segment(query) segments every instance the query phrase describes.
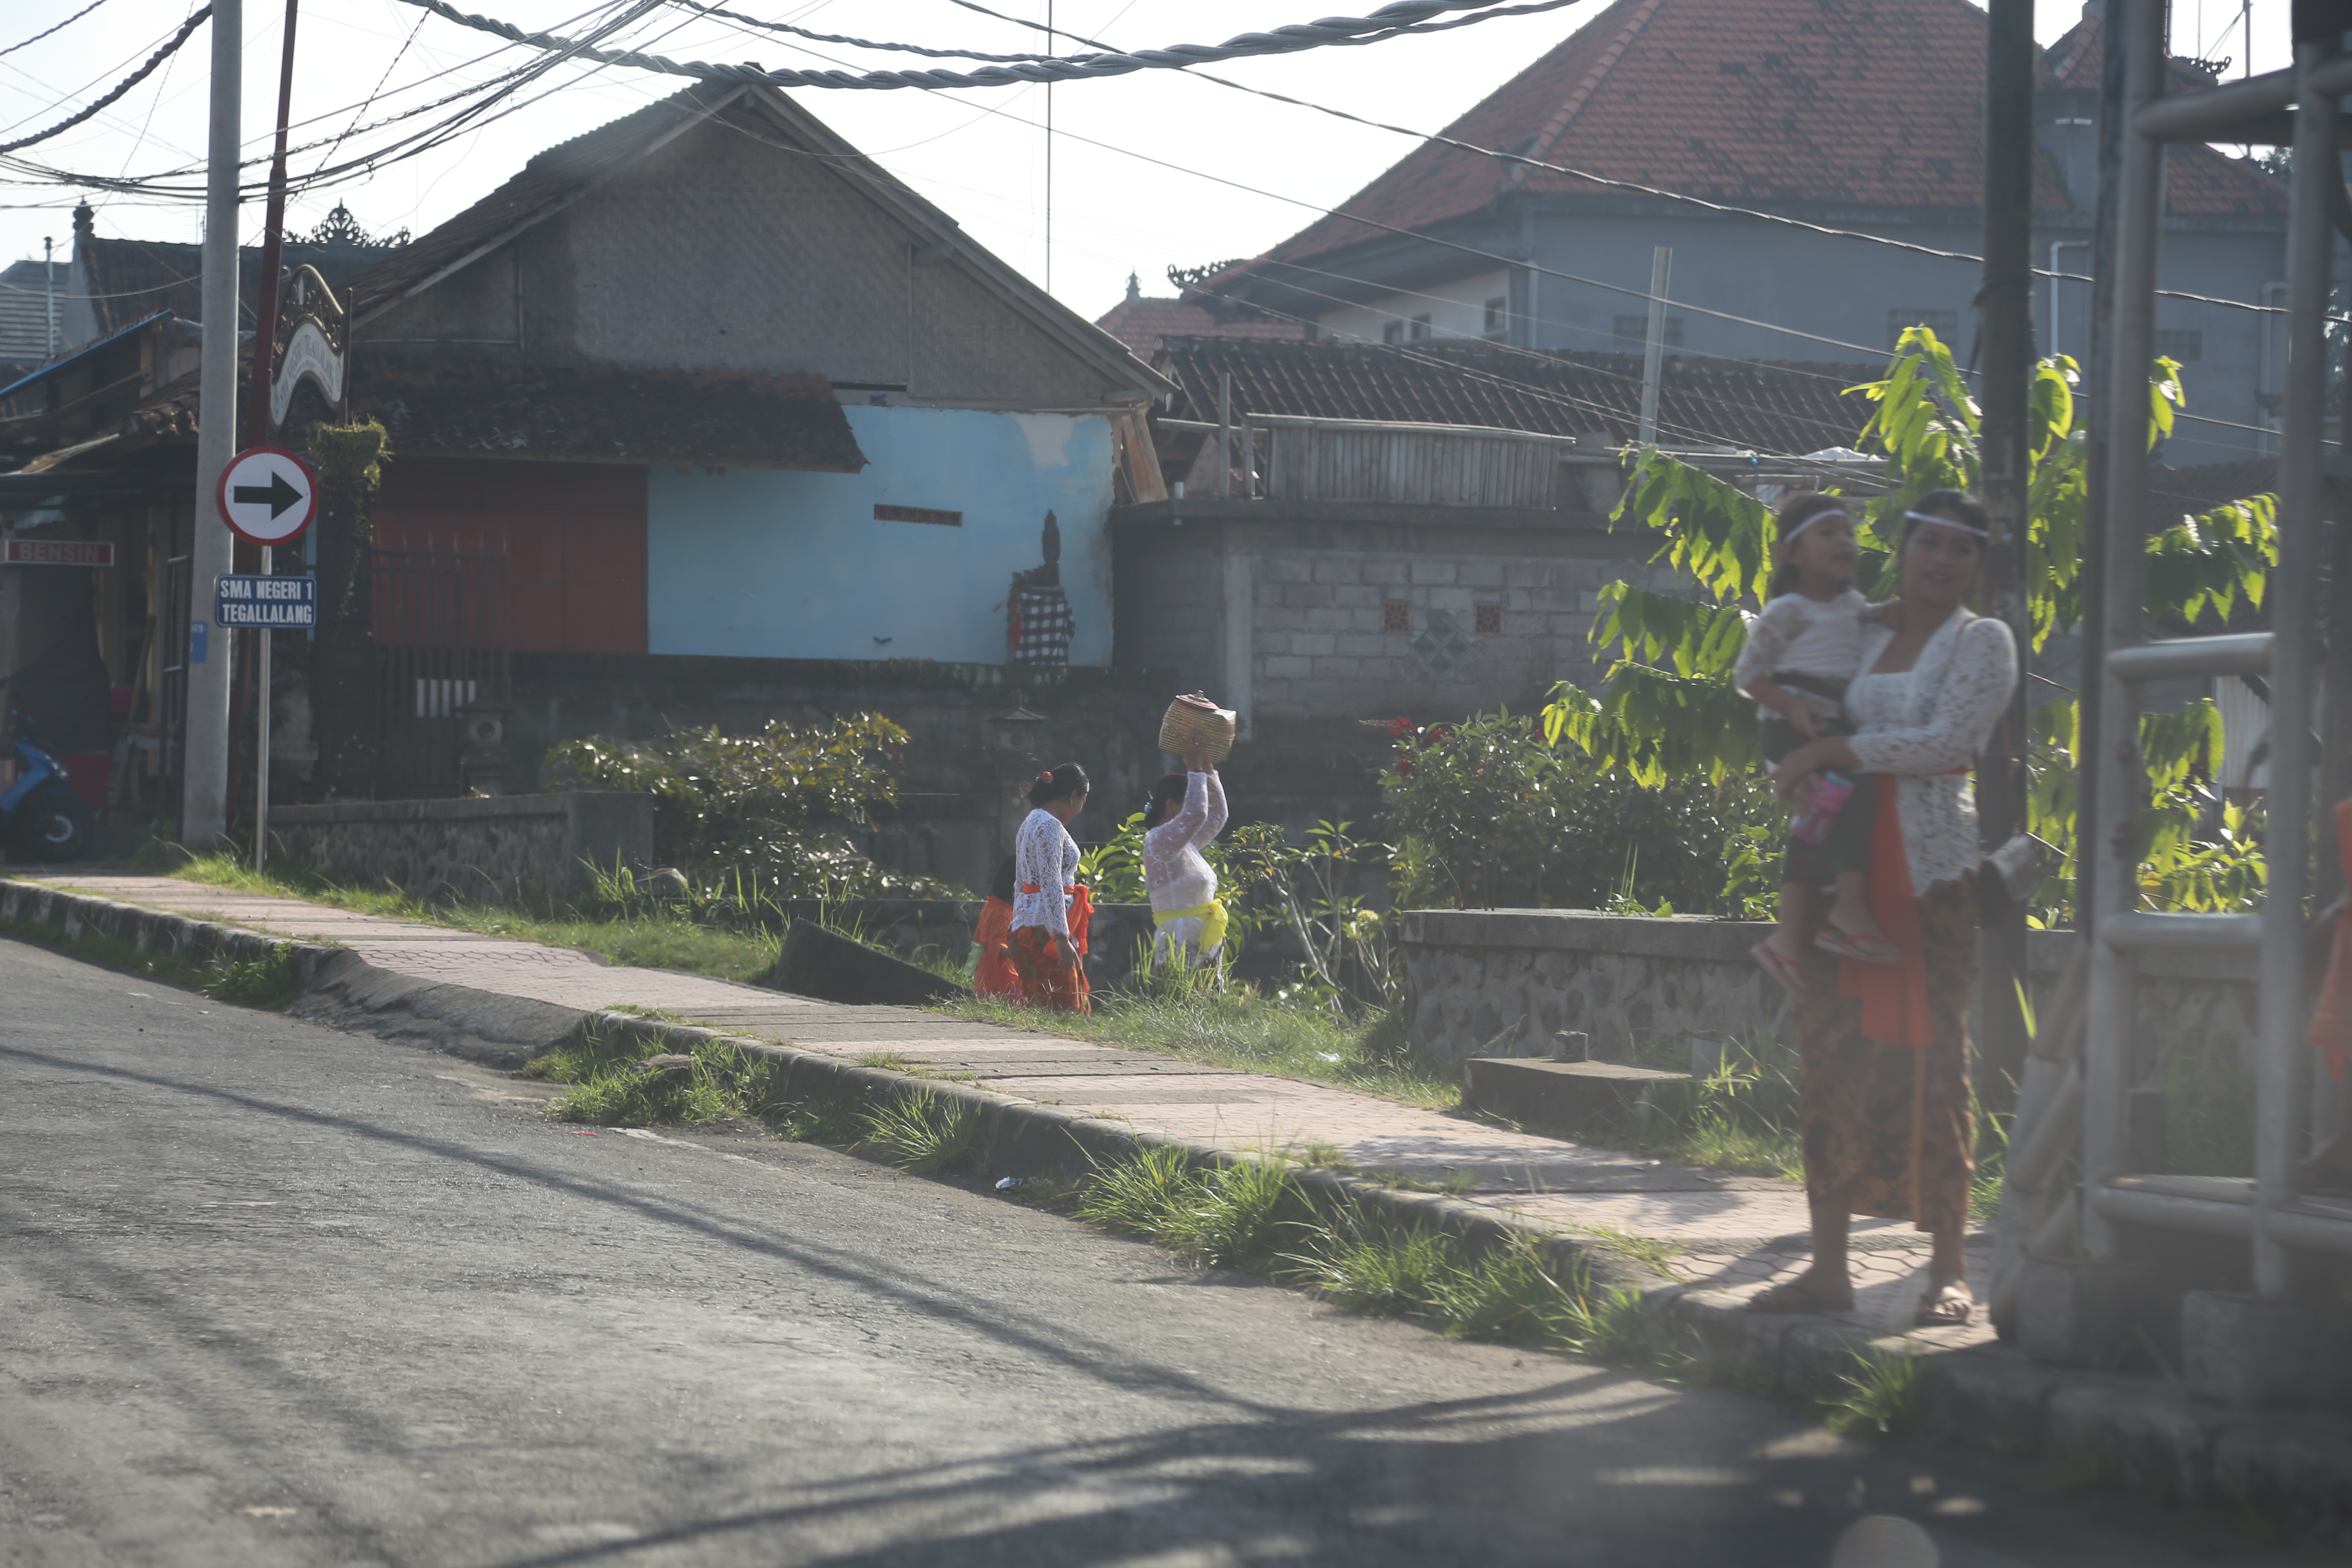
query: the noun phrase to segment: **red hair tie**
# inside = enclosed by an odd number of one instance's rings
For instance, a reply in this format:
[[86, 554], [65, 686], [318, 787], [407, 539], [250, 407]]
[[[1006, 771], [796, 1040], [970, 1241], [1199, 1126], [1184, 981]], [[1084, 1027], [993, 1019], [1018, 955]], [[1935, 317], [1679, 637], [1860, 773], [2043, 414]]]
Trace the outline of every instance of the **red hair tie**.
[[1050, 769], [1040, 773], [1035, 782], [1042, 783], [1051, 783], [1053, 775]]

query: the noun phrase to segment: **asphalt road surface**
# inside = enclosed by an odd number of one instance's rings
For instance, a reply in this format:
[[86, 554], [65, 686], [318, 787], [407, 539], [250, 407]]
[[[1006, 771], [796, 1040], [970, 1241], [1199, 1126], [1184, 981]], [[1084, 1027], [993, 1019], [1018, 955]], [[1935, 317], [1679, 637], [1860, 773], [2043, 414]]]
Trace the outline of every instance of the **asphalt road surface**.
[[2229, 1530], [2117, 1499], [2037, 1497], [1958, 1468], [1938, 1452], [1847, 1446], [1769, 1404], [1347, 1317], [1265, 1283], [1186, 1270], [1159, 1253], [959, 1185], [911, 1177], [833, 1151], [746, 1136], [583, 1134], [537, 1113], [545, 1090], [441, 1056], [231, 1007], [16, 942], [0, 950], [0, 1564], [1716, 1564], [1858, 1568], [2291, 1563]]

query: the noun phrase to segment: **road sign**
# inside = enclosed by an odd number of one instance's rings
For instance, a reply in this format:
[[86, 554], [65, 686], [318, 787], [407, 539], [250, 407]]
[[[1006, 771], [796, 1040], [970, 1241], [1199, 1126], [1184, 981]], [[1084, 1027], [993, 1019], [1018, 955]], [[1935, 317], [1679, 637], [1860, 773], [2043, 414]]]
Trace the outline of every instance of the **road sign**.
[[0, 563], [17, 565], [47, 565], [89, 567], [112, 567], [115, 563], [115, 545], [110, 542], [29, 538], [8, 538], [0, 548]]
[[316, 627], [316, 578], [310, 575], [223, 574], [217, 578], [215, 623], [226, 629], [290, 629]]
[[257, 545], [272, 546], [290, 542], [308, 528], [316, 511], [317, 476], [306, 460], [283, 448], [258, 445], [240, 452], [224, 469], [219, 483], [218, 501], [221, 517], [236, 535]]

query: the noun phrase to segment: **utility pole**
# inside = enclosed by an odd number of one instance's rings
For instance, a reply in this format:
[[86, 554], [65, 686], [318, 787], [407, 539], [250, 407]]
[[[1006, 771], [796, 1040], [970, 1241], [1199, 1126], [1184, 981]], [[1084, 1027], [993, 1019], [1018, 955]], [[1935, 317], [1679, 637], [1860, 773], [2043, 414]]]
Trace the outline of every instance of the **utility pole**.
[[[2035, 57], [2032, 0], [1989, 0], [1982, 279], [1977, 297], [1981, 363], [1980, 487], [1991, 530], [1982, 583], [1987, 613], [2009, 625], [2017, 642], [2021, 679], [1975, 769], [1982, 846], [1988, 854], [2027, 828], [2025, 664], [2030, 651], [2031, 621], [2024, 574], [2029, 527], [2029, 430], [2032, 345], [2032, 321]], [[2017, 990], [2026, 977], [2026, 908], [1988, 872], [1979, 889], [1982, 921], [1975, 1031], [1984, 1074], [1978, 1091], [1989, 1102], [2006, 1103], [2011, 1084], [2022, 1076], [2029, 1041]]]
[[[267, 445], [273, 432], [272, 378], [279, 300], [286, 199], [288, 141], [299, 0], [287, 0], [282, 36], [281, 72], [257, 292], [257, 332], [251, 366], [247, 446]], [[254, 632], [257, 648], [255, 871], [267, 870], [272, 710], [272, 631], [265, 626]], [[259, 571], [266, 576], [273, 571], [273, 549], [266, 545], [259, 548]]]
[[1641, 387], [1636, 444], [1648, 447], [1656, 441], [1658, 407], [1666, 320], [1666, 300], [1671, 276], [1672, 249], [1666, 247], [1654, 247], [1653, 268], [1649, 291], [1643, 382]]
[[229, 770], [229, 716], [233, 638], [213, 627], [217, 577], [234, 569], [233, 538], [220, 515], [216, 491], [221, 473], [236, 449], [239, 293], [237, 283], [242, 16], [241, 0], [214, 0], [206, 212], [204, 239], [198, 427], [190, 586], [191, 647], [188, 651], [181, 842], [208, 850], [226, 831]]
[[46, 323], [44, 361], [54, 359], [58, 353], [58, 337], [54, 270], [54, 237], [44, 237]]

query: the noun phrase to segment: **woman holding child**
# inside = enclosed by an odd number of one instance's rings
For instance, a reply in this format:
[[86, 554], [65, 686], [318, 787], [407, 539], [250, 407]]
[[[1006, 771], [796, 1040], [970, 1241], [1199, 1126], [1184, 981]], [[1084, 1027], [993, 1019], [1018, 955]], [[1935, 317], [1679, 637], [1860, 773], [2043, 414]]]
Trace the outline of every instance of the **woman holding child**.
[[[1851, 1215], [1906, 1218], [1934, 1237], [1927, 1289], [1914, 1315], [1918, 1325], [1966, 1323], [1973, 1313], [1964, 1258], [1973, 1144], [1967, 1018], [1975, 950], [1978, 830], [1969, 768], [2003, 711], [2019, 675], [2010, 628], [1967, 609], [1989, 533], [1982, 509], [1957, 490], [1926, 495], [1903, 514], [1893, 569], [1899, 598], [1860, 624], [1854, 659], [1835, 713], [1790, 724], [1802, 738], [1780, 754], [1772, 780], [1783, 797], [1800, 796], [1825, 771], [1874, 779], [1874, 799], [1859, 789], [1839, 815], [1856, 814], [1829, 857], [1792, 856], [1788, 875], [1800, 892], [1759, 959], [1795, 994], [1795, 1026], [1801, 1059], [1800, 1115], [1814, 1248], [1807, 1270], [1750, 1300], [1755, 1311], [1846, 1310], [1853, 1302], [1846, 1254]], [[1805, 496], [1783, 506], [1776, 559], [1786, 564], [1806, 549], [1805, 538], [1853, 526], [1835, 498]], [[1816, 900], [1819, 879], [1853, 877], [1867, 905], [1864, 920]]]

